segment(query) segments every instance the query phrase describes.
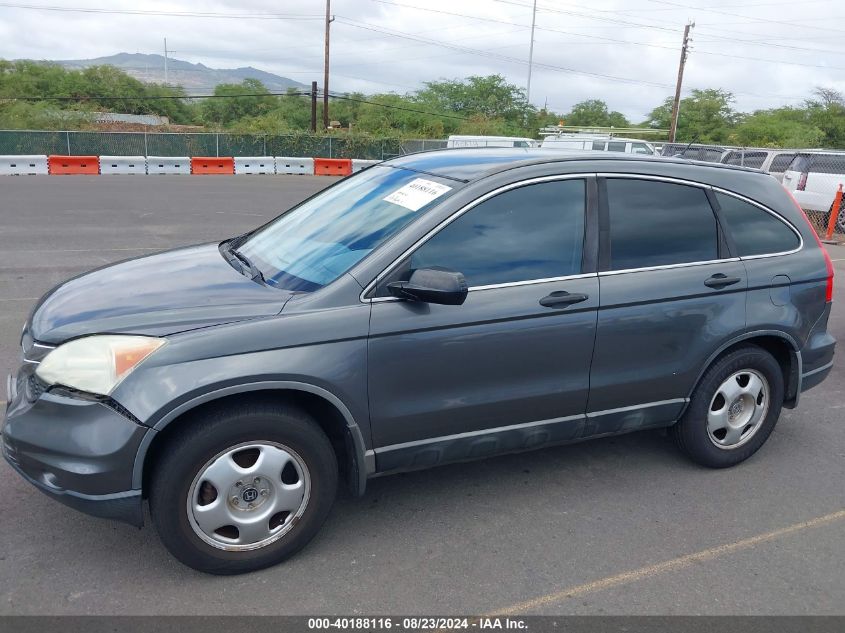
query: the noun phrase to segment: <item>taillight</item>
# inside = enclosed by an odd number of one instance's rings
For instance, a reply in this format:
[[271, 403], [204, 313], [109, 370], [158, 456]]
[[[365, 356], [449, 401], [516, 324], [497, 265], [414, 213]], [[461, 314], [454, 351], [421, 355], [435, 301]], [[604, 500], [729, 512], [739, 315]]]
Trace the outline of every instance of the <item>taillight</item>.
[[802, 172], [799, 177], [797, 185], [797, 190], [801, 191], [805, 191], [806, 186], [808, 177], [808, 172]]
[[[834, 267], [830, 256], [820, 239], [814, 227], [803, 209], [789, 190], [784, 188], [791, 199], [800, 212], [811, 231], [817, 243], [823, 254], [825, 260], [827, 280], [826, 289], [826, 302], [832, 302], [833, 295]], [[803, 181], [806, 182], [805, 174], [802, 174]], [[799, 190], [801, 183], [799, 180]]]

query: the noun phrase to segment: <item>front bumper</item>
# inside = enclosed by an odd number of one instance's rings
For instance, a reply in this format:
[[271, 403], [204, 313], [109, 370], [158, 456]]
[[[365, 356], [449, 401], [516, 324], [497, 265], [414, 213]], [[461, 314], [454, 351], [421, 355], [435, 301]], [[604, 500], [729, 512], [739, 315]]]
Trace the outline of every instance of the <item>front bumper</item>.
[[18, 473], [44, 493], [62, 503], [91, 515], [123, 521], [140, 527], [143, 523], [141, 490], [132, 489], [132, 478], [135, 456], [145, 434], [153, 431], [129, 419], [102, 403], [55, 395], [48, 392], [36, 394], [19, 388], [20, 382], [9, 380], [5, 423], [2, 428], [3, 456]]

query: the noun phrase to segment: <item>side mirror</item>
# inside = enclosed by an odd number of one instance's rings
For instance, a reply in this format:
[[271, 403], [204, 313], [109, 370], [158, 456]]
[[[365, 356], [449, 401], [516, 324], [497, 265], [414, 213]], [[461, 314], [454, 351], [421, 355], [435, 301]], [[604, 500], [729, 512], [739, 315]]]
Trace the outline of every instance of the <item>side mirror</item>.
[[390, 294], [395, 297], [412, 301], [446, 305], [462, 305], [469, 293], [464, 275], [459, 272], [436, 268], [424, 268], [415, 270], [408, 281], [397, 281], [389, 283], [387, 287]]

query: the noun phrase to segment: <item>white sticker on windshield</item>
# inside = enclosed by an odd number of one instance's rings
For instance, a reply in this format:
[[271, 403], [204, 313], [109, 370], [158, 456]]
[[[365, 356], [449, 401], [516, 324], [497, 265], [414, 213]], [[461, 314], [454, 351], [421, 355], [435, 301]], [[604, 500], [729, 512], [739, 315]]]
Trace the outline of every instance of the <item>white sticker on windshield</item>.
[[420, 178], [415, 179], [382, 199], [385, 201], [399, 205], [409, 209], [413, 211], [417, 211], [430, 202], [451, 190], [451, 187], [432, 181]]

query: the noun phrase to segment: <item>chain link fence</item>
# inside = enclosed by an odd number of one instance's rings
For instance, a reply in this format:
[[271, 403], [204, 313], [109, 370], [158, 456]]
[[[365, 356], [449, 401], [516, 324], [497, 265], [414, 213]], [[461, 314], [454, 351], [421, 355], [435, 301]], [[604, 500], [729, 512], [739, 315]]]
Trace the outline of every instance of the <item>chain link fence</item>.
[[304, 134], [280, 135], [245, 135], [225, 133], [171, 133], [119, 132], [45, 131], [0, 131], [0, 155], [44, 155], [171, 156], [276, 156], [335, 158], [352, 158], [382, 160], [414, 152], [445, 148], [446, 140], [426, 139], [411, 140], [390, 138], [339, 137]]

